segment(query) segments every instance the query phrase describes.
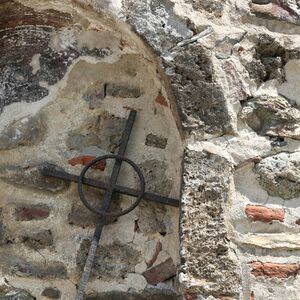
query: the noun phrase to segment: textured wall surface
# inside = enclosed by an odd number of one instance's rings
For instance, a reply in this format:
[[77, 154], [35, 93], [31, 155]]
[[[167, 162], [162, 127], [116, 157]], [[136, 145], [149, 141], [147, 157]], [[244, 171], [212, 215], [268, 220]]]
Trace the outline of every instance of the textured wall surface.
[[[77, 205], [75, 188], [56, 181], [45, 181], [38, 177], [40, 164], [48, 162], [73, 171], [67, 160], [75, 165], [84, 161], [78, 157], [115, 151], [128, 106], [138, 109], [145, 123], [135, 134], [135, 145], [142, 148], [129, 150], [147, 174], [149, 189], [179, 197], [179, 187], [182, 176], [180, 228], [180, 248], [176, 225], [180, 216], [175, 211], [146, 204], [132, 215], [111, 225], [111, 233], [101, 246], [88, 299], [194, 299], [224, 300], [299, 299], [300, 241], [299, 229], [300, 223], [300, 110], [299, 86], [300, 56], [300, 5], [298, 0], [122, 0], [100, 0], [44, 1], [1, 1], [0, 42], [0, 108], [1, 189], [8, 192], [1, 199], [0, 237], [3, 284], [0, 291], [4, 294], [13, 293], [27, 299], [55, 296], [67, 299], [75, 291], [76, 271], [82, 264], [91, 231], [89, 226], [95, 221]], [[183, 149], [183, 175], [180, 167]], [[32, 157], [33, 148], [40, 153]], [[59, 136], [53, 134], [54, 129], [60, 131]]]

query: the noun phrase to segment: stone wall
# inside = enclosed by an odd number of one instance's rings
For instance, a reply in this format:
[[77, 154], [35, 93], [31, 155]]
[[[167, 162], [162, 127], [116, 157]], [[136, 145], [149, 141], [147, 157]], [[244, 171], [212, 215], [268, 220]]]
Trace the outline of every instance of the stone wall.
[[[137, 0], [112, 1], [108, 0], [43, 1], [23, 0], [14, 4], [14, 14], [9, 1], [3, 1], [1, 11], [5, 18], [1, 19], [1, 81], [0, 92], [2, 113], [0, 117], [2, 178], [1, 189], [5, 191], [1, 207], [1, 234], [3, 270], [3, 294], [11, 290], [29, 297], [28, 292], [39, 299], [46, 288], [57, 288], [63, 293], [62, 298], [69, 299], [75, 290], [76, 266], [80, 267], [85, 253], [93, 222], [76, 203], [76, 188], [54, 181], [38, 180], [39, 164], [48, 162], [68, 170], [80, 170], [76, 164], [85, 161], [82, 157], [99, 155], [106, 151], [113, 152], [116, 148], [116, 140], [128, 107], [137, 109], [143, 120], [128, 151], [147, 173], [149, 189], [178, 197], [181, 175], [183, 179], [180, 224], [180, 250], [176, 226], [177, 212], [169, 209], [145, 206], [128, 217], [108, 226], [111, 231], [101, 247], [94, 278], [99, 270], [108, 277], [95, 279], [89, 287], [90, 299], [124, 299], [132, 297], [136, 299], [219, 299], [299, 299], [299, 269], [300, 179], [299, 175], [300, 123], [299, 100], [300, 16], [299, 3], [295, 0], [229, 0], [225, 1]], [[110, 249], [118, 260], [118, 274], [108, 274], [115, 266], [101, 265], [112, 262], [103, 257]], [[177, 264], [178, 275], [175, 280], [165, 280], [176, 274], [164, 276], [166, 271], [173, 270]], [[154, 173], [148, 170], [166, 170], [166, 174]], [[180, 169], [184, 145], [183, 174]], [[41, 232], [33, 232], [38, 221]], [[105, 138], [99, 131], [100, 127], [105, 130]], [[143, 147], [139, 153], [134, 147]], [[26, 230], [33, 235], [25, 237]], [[52, 134], [59, 129], [60, 135]]]

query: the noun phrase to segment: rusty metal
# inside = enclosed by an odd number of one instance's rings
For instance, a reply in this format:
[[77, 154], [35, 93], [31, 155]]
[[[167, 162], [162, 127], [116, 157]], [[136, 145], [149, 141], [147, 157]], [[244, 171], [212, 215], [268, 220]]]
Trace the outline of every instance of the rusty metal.
[[[125, 157], [124, 157], [126, 149], [130, 136], [131, 131], [136, 117], [137, 112], [132, 110], [129, 115], [121, 139], [117, 155], [110, 154], [99, 157], [96, 158], [83, 168], [79, 176], [56, 170], [47, 168], [43, 170], [43, 175], [70, 181], [78, 182], [78, 192], [81, 200], [86, 207], [91, 211], [99, 215], [99, 220], [97, 223], [84, 269], [79, 284], [75, 300], [82, 300], [84, 296], [84, 291], [88, 281], [99, 241], [101, 237], [103, 226], [106, 225], [109, 217], [117, 217], [128, 213], [138, 206], [141, 200], [144, 199], [167, 205], [178, 207], [179, 205], [179, 200], [161, 196], [156, 194], [145, 192], [145, 182], [143, 174], [137, 165], [131, 160]], [[95, 164], [106, 159], [115, 159], [115, 161], [109, 183], [98, 181], [84, 177], [87, 171]], [[140, 183], [140, 188], [139, 190], [117, 185], [117, 181], [123, 161], [131, 166], [138, 175]], [[128, 208], [120, 212], [109, 212], [109, 210], [114, 193], [118, 193], [136, 197], [136, 201]], [[100, 209], [90, 205], [83, 192], [83, 185], [91, 186], [105, 190], [102, 204]]]
[[[142, 200], [146, 200], [171, 206], [176, 207], [180, 207], [180, 201], [177, 199], [163, 196], [153, 193], [145, 192]], [[67, 181], [78, 182], [79, 176], [65, 172], [52, 169], [48, 168], [44, 168], [42, 173], [46, 176], [57, 178]], [[135, 189], [117, 185], [114, 186], [114, 192], [130, 196], [137, 197], [139, 193], [139, 191]], [[109, 184], [104, 182], [88, 178], [83, 178], [83, 184], [104, 190], [108, 189]]]
[[[143, 197], [145, 190], [145, 182], [144, 177], [141, 171], [135, 163], [129, 159], [118, 155], [106, 155], [97, 158], [92, 161], [87, 165], [85, 166], [80, 175], [78, 181], [78, 192], [81, 200], [84, 205], [91, 211], [101, 216], [112, 217], [119, 217], [128, 213], [137, 207]], [[84, 176], [88, 170], [90, 168], [94, 165], [100, 161], [106, 160], [108, 159], [116, 159], [116, 161], [123, 162], [123, 161], [129, 164], [135, 171], [138, 175], [140, 182], [140, 189], [136, 198], [136, 201], [127, 209], [115, 212], [108, 212], [90, 205], [83, 192], [83, 184]], [[111, 185], [108, 185], [106, 191], [110, 191], [115, 192], [116, 183], [112, 180]]]

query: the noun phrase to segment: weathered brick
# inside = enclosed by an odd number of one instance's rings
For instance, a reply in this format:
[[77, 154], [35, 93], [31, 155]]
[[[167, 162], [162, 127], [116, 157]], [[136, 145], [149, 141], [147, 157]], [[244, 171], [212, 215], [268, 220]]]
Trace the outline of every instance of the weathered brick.
[[15, 217], [17, 221], [24, 221], [39, 220], [47, 219], [50, 213], [50, 208], [45, 205], [32, 205], [28, 206], [24, 206], [18, 207], [15, 209]]
[[[77, 156], [79, 157], [75, 157], [69, 160], [68, 161], [69, 164], [73, 166], [78, 165], [84, 165], [84, 166], [88, 164], [97, 157], [93, 156]], [[94, 169], [98, 169], [102, 171], [104, 171], [106, 166], [106, 162], [104, 161], [100, 161], [91, 167]]]
[[276, 208], [271, 208], [261, 205], [252, 205], [250, 204], [246, 206], [245, 212], [248, 217], [254, 221], [269, 222], [277, 220], [278, 221], [283, 222], [284, 220], [285, 213], [284, 209]]
[[143, 274], [148, 283], [154, 285], [164, 281], [176, 275], [177, 269], [176, 271], [176, 267], [174, 264], [172, 258], [168, 258], [166, 261], [150, 269], [146, 270]]
[[296, 276], [299, 272], [300, 268], [299, 264], [289, 264], [273, 263], [269, 262], [267, 263], [257, 262], [253, 262], [249, 265], [252, 269], [250, 273], [256, 277], [261, 277], [261, 276], [265, 277], [274, 278], [274, 277], [279, 278], [287, 278], [292, 276]]

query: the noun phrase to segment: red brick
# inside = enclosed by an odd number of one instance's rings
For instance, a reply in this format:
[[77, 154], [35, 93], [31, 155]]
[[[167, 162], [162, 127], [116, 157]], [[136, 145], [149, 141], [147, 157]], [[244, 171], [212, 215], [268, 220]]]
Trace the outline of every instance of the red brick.
[[143, 274], [148, 283], [154, 285], [164, 281], [176, 275], [177, 270], [176, 269], [176, 268], [171, 257], [164, 262], [150, 269], [146, 270]]
[[254, 291], [251, 291], [250, 298], [250, 300], [255, 300]]
[[265, 206], [259, 205], [247, 205], [245, 211], [247, 216], [254, 221], [269, 222], [277, 220], [278, 221], [283, 222], [285, 213], [283, 209], [271, 208]]
[[168, 107], [168, 103], [165, 98], [161, 93], [159, 93], [155, 100], [155, 101], [161, 105]]
[[15, 212], [16, 220], [19, 221], [23, 221], [40, 220], [48, 218], [50, 212], [49, 208], [45, 206], [41, 206], [37, 205], [37, 206], [26, 206], [16, 208]]
[[[75, 157], [69, 160], [68, 163], [73, 166], [78, 165], [86, 165], [96, 158], [95, 156], [77, 156], [79, 157]], [[102, 171], [104, 171], [106, 166], [106, 162], [104, 161], [99, 161], [91, 168], [96, 169], [98, 169]]]
[[272, 278], [287, 278], [292, 276], [296, 276], [299, 272], [300, 267], [299, 264], [286, 264], [272, 263], [252, 262], [250, 266], [251, 266], [252, 269], [250, 273], [256, 277], [260, 277], [260, 276]]

